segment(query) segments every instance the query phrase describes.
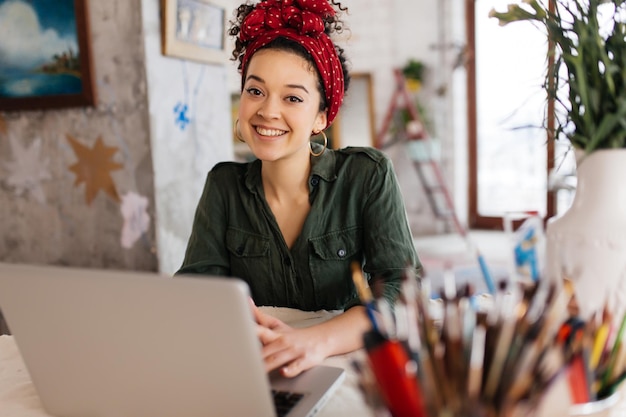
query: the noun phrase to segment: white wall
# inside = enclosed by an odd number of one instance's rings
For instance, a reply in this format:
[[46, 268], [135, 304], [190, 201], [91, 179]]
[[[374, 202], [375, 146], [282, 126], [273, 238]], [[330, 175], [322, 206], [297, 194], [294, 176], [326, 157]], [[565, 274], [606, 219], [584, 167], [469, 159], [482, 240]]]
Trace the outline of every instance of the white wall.
[[[218, 162], [233, 159], [233, 146], [231, 126], [230, 95], [228, 86], [227, 63], [217, 65], [198, 63], [162, 55], [158, 0], [142, 0], [147, 79], [149, 94], [149, 120], [153, 162], [157, 225], [157, 250], [160, 270], [166, 273], [173, 273], [180, 267], [191, 229], [194, 212], [208, 172]], [[175, 108], [180, 104], [187, 105], [189, 124], [184, 127], [176, 123]]]

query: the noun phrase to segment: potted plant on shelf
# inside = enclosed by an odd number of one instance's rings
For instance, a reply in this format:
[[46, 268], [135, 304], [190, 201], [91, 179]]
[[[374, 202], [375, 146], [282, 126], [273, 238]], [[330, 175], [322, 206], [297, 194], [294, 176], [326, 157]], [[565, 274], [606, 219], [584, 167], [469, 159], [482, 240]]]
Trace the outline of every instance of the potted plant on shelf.
[[524, 0], [509, 4], [506, 11], [491, 10], [490, 16], [498, 19], [501, 25], [523, 21], [532, 23], [546, 34], [548, 42], [548, 62], [544, 87], [548, 98], [556, 103], [556, 126], [546, 126], [557, 140], [568, 140], [576, 153], [578, 186], [572, 205], [562, 216], [548, 220], [547, 231], [546, 276], [555, 280], [565, 274], [574, 280], [579, 303], [584, 314], [600, 311], [606, 302], [614, 314], [623, 315], [626, 307], [619, 299], [626, 296], [626, 189], [623, 182], [626, 177], [626, 0]]
[[424, 70], [424, 66], [423, 62], [414, 59], [410, 59], [407, 63], [402, 69], [402, 71], [407, 83], [407, 87], [410, 91], [414, 93], [418, 91], [421, 87], [423, 76]]

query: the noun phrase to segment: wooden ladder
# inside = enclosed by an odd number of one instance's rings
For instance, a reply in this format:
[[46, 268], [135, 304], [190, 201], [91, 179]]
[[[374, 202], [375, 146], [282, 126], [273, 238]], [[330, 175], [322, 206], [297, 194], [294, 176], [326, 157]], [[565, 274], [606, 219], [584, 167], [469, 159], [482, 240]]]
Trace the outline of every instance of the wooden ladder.
[[445, 180], [442, 169], [435, 154], [435, 145], [430, 137], [411, 93], [408, 89], [405, 77], [400, 69], [394, 69], [395, 83], [395, 89], [381, 127], [376, 137], [375, 146], [380, 150], [399, 142], [404, 142], [409, 157], [423, 186], [427, 199], [435, 217], [446, 222], [446, 226], [451, 225], [462, 237], [466, 237], [466, 230], [461, 224], [457, 216], [452, 197]]

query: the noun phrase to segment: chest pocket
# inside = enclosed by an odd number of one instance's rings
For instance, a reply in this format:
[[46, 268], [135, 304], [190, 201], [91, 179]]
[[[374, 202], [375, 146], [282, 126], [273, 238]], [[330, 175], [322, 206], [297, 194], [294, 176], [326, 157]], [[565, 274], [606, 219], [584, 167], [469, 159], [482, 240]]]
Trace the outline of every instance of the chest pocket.
[[334, 309], [343, 308], [346, 302], [354, 297], [356, 293], [352, 280], [350, 264], [355, 260], [361, 262], [363, 257], [362, 250], [362, 227], [352, 227], [309, 239], [311, 252], [309, 258], [309, 266], [315, 289], [315, 293], [318, 303], [328, 309]]
[[254, 287], [258, 286], [262, 287], [264, 280], [271, 279], [270, 242], [270, 238], [236, 229], [228, 229], [226, 235], [226, 247], [230, 253], [231, 275], [245, 280], [250, 286], [253, 293], [256, 292]]

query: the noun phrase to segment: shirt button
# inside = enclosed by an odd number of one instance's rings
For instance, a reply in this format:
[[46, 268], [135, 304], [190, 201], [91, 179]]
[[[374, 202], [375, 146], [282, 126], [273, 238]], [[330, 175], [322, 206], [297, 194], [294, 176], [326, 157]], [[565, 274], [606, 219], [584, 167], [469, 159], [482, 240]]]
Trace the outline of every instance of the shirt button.
[[337, 251], [337, 255], [342, 258], [346, 256], [346, 250], [344, 249], [340, 249]]
[[319, 182], [319, 178], [317, 176], [313, 176], [310, 181], [310, 184], [314, 187], [318, 186]]
[[244, 250], [244, 246], [240, 246], [236, 249], [236, 253], [241, 256], [242, 254], [243, 256]]
[[288, 267], [292, 266], [291, 265], [291, 261], [290, 258], [285, 258], [284, 260], [284, 264]]

